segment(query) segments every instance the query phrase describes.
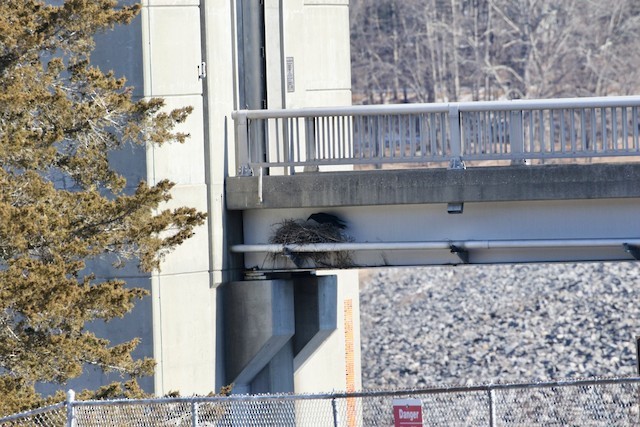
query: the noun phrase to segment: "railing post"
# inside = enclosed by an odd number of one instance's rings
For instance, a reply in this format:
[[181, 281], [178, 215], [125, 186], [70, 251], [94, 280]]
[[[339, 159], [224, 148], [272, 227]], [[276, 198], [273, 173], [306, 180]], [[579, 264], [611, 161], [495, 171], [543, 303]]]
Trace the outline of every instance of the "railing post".
[[250, 165], [248, 129], [247, 111], [245, 110], [234, 112], [233, 116], [235, 131], [235, 138], [236, 160], [237, 174], [240, 176], [251, 176], [252, 173]]
[[74, 408], [75, 398], [75, 393], [71, 388], [67, 393], [66, 409], [67, 415], [67, 427], [76, 427], [75, 406]]
[[449, 167], [451, 169], [464, 169], [464, 164], [462, 160], [462, 142], [460, 126], [460, 118], [459, 103], [451, 103], [448, 108], [450, 144], [451, 156]]
[[523, 119], [523, 114], [521, 110], [517, 111], [510, 111], [509, 124], [509, 138], [511, 154], [513, 156], [512, 161], [512, 165], [521, 165], [526, 164], [526, 160], [524, 157], [524, 142]]
[[[316, 117], [306, 117], [304, 121], [305, 125], [305, 143], [306, 151], [305, 155], [308, 162], [311, 161], [311, 162], [316, 160], [317, 141], [316, 140]], [[309, 165], [304, 168], [304, 171], [309, 172], [317, 172], [319, 169], [317, 165]]]

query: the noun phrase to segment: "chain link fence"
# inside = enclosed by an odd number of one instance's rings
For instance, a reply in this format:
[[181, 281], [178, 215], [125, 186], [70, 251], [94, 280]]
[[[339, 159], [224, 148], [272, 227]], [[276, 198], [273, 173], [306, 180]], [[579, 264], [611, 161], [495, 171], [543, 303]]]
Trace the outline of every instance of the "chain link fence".
[[308, 395], [264, 395], [248, 396], [173, 398], [136, 400], [90, 401], [75, 401], [72, 392], [64, 403], [0, 419], [0, 427], [19, 426], [59, 427], [120, 426], [326, 426], [335, 427], [414, 425], [420, 424], [395, 424], [393, 406], [395, 399], [416, 399], [422, 412], [422, 426], [640, 426], [640, 377], [634, 378], [581, 380], [543, 383], [494, 385], [394, 391], [378, 391]]

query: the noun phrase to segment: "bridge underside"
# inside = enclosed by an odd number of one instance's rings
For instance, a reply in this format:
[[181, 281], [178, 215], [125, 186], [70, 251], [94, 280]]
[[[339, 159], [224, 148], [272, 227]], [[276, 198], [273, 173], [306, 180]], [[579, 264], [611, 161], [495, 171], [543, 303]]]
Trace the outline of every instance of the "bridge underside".
[[[227, 179], [227, 201], [229, 210], [243, 210], [244, 241], [233, 246], [232, 251], [245, 253], [245, 268], [264, 270], [288, 270], [329, 267], [355, 267], [500, 263], [632, 260], [640, 258], [640, 164], [591, 164], [587, 165], [517, 166], [464, 169], [379, 170], [323, 173], [307, 173], [289, 176], [240, 177]], [[303, 225], [310, 214], [321, 211], [334, 214], [347, 222], [343, 242], [270, 244], [282, 221], [291, 219]], [[308, 254], [328, 254], [319, 266]]]

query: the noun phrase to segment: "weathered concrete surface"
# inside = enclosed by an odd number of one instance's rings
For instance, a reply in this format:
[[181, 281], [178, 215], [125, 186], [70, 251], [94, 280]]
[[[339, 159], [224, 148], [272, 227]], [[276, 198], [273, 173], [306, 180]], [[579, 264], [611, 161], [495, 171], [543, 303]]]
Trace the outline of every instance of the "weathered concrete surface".
[[306, 362], [337, 328], [337, 313], [338, 299], [337, 278], [334, 274], [329, 276], [310, 276], [298, 282], [294, 289], [295, 319], [295, 334], [293, 338], [294, 366], [296, 369]]
[[233, 282], [222, 286], [220, 290], [223, 294], [225, 310], [225, 340], [227, 381], [235, 383], [241, 389], [250, 383], [265, 367], [292, 337], [295, 331], [294, 314], [294, 299], [293, 282], [289, 280], [254, 280], [256, 281]]
[[544, 200], [567, 200], [640, 197], [640, 164], [592, 164], [588, 165], [559, 165], [484, 167], [470, 168], [463, 170], [435, 169], [354, 171], [325, 173], [303, 173], [292, 176], [262, 176], [262, 202], [259, 201], [259, 177], [233, 177], [226, 180], [226, 194], [227, 208], [233, 210], [272, 208], [298, 208], [418, 204], [461, 202], [482, 202]]
[[235, 384], [234, 393], [294, 392], [294, 371], [309, 359], [337, 328], [337, 308], [338, 302], [337, 277], [333, 275], [321, 276], [310, 275], [278, 280], [255, 280], [229, 283], [217, 288], [224, 304], [226, 364], [227, 381]]

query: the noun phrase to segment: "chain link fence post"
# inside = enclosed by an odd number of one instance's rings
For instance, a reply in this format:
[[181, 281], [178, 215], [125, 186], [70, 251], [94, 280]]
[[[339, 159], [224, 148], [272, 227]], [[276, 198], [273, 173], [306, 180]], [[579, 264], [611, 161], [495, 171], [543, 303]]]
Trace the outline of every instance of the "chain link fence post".
[[495, 398], [495, 391], [493, 388], [489, 388], [488, 392], [489, 404], [489, 426], [491, 427], [495, 427], [496, 423], [495, 404], [494, 400]]
[[199, 425], [199, 417], [198, 408], [199, 410], [198, 404], [196, 401], [192, 401], [191, 407], [192, 417], [192, 427], [198, 427]]
[[75, 409], [74, 405], [75, 401], [75, 393], [71, 388], [67, 393], [66, 409], [67, 415], [67, 427], [76, 427]]
[[339, 416], [335, 397], [331, 399], [332, 412], [333, 416], [333, 423], [334, 427], [339, 427]]

